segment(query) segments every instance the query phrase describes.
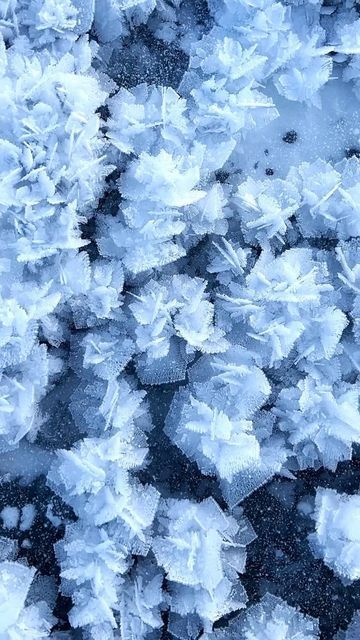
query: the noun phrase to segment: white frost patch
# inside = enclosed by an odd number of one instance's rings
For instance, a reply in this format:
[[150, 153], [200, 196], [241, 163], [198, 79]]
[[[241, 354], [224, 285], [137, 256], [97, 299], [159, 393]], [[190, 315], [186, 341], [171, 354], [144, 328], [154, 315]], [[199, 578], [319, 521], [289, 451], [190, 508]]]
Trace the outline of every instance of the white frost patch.
[[8, 529], [12, 529], [18, 527], [19, 515], [19, 510], [17, 507], [7, 506], [1, 511], [0, 515], [3, 522], [3, 526]]
[[22, 531], [26, 531], [31, 528], [32, 525], [34, 521], [36, 515], [36, 511], [35, 507], [31, 504], [26, 504], [22, 509], [20, 525], [20, 530]]

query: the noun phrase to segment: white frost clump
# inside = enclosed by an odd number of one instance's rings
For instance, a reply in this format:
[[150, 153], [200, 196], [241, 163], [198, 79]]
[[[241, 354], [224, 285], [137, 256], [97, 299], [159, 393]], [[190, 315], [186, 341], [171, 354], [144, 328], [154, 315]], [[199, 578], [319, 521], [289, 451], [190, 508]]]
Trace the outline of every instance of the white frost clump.
[[289, 182], [278, 179], [274, 180], [256, 181], [249, 177], [245, 182], [241, 183], [234, 199], [239, 208], [239, 216], [243, 227], [246, 241], [253, 245], [255, 239], [261, 244], [266, 244], [266, 240], [276, 237], [281, 239], [290, 225], [289, 219], [296, 212], [300, 205], [300, 195], [296, 188]]
[[250, 608], [246, 615], [246, 621], [243, 627], [242, 632], [244, 640], [266, 640], [269, 635], [274, 640], [317, 640], [319, 637], [319, 628], [317, 620], [305, 615], [282, 600], [270, 594], [266, 594], [258, 604]]
[[[34, 29], [51, 49], [32, 50], [25, 34], [7, 48], [1, 38], [2, 61], [1, 66], [2, 100], [0, 107], [0, 171], [1, 189], [0, 206], [3, 247], [0, 263], [0, 387], [0, 449], [12, 449], [25, 436], [34, 440], [43, 420], [37, 407], [61, 367], [43, 345], [39, 346], [38, 337], [57, 347], [66, 339], [68, 318], [63, 306], [70, 298], [90, 289], [90, 284], [78, 285], [76, 269], [86, 271], [87, 263], [77, 255], [79, 248], [89, 243], [81, 238], [81, 226], [91, 215], [104, 187], [104, 178], [111, 169], [103, 154], [104, 144], [100, 130], [101, 119], [96, 111], [107, 96], [95, 74], [89, 70], [93, 53], [86, 39], [76, 40], [71, 22], [71, 53], [67, 45], [62, 49], [59, 25], [66, 15], [77, 15], [78, 9], [70, 2], [59, 7], [49, 0], [45, 2], [17, 3], [9, 13], [17, 31], [19, 22], [28, 28], [28, 37]], [[89, 292], [90, 309], [96, 313], [96, 307]]]
[[[267, 593], [259, 603], [249, 608], [244, 617], [231, 621], [227, 629], [215, 632], [214, 636], [214, 640], [255, 640], [307, 640], [317, 640], [320, 638], [318, 620], [305, 615], [279, 598]], [[209, 634], [209, 639], [210, 640], [213, 636]]]
[[149, 86], [144, 83], [128, 90], [123, 88], [108, 101], [111, 117], [107, 123], [107, 136], [115, 147], [123, 154], [134, 154], [139, 155], [143, 152], [158, 150], [164, 147], [169, 153], [173, 147], [180, 147], [186, 140], [190, 124], [187, 115], [187, 104], [185, 99], [180, 97], [172, 88], [161, 86]]
[[92, 381], [93, 377], [105, 380], [114, 380], [120, 374], [131, 359], [134, 352], [134, 343], [127, 337], [121, 324], [114, 322], [103, 324], [103, 325], [86, 333], [85, 336], [75, 334], [72, 344], [72, 366], [77, 374], [88, 382]]
[[358, 202], [360, 169], [360, 163], [358, 158], [354, 156], [334, 165], [319, 159], [312, 164], [305, 162], [291, 169], [287, 178], [297, 186], [302, 197], [302, 207], [299, 213], [299, 221], [301, 230], [305, 237], [323, 236], [337, 237], [342, 240], [358, 236], [360, 231], [360, 219]]
[[100, 527], [86, 525], [80, 522], [67, 526], [64, 539], [56, 544], [56, 553], [61, 567], [62, 589], [63, 594], [72, 597], [73, 605], [69, 617], [71, 624], [74, 628], [83, 627], [88, 637], [95, 639], [102, 638], [110, 639], [118, 637], [116, 629], [120, 628], [122, 636], [134, 640], [143, 640], [152, 629], [159, 629], [162, 625], [161, 611], [163, 607], [163, 594], [162, 590], [163, 574], [149, 558], [137, 560], [136, 566], [132, 567], [132, 559], [122, 541], [121, 531], [116, 523]]
[[[137, 541], [146, 545], [147, 534], [155, 514], [159, 498], [159, 492], [150, 485], [145, 486], [132, 476], [133, 472], [144, 467], [148, 452], [146, 437], [141, 427], [148, 428], [148, 423], [137, 422], [136, 418], [142, 416], [137, 407], [143, 400], [143, 392], [136, 399], [136, 392], [131, 392], [125, 381], [122, 386], [113, 381], [108, 383], [104, 399], [99, 409], [103, 428], [106, 434], [101, 437], [86, 438], [80, 441], [70, 450], [59, 450], [57, 460], [48, 474], [48, 480], [51, 485], [86, 523], [100, 526], [115, 520], [121, 524], [124, 544], [133, 547]], [[122, 403], [123, 396], [128, 405]]]
[[347, 583], [360, 578], [360, 564], [359, 560], [360, 544], [360, 496], [337, 493], [335, 490], [320, 488], [316, 492], [315, 509], [316, 532], [309, 536], [311, 546], [316, 556], [321, 558], [334, 572]]
[[5, 561], [0, 563], [0, 636], [1, 640], [17, 640], [24, 637], [28, 640], [38, 640], [49, 637], [51, 629], [55, 622], [55, 618], [53, 617], [49, 608], [45, 601], [35, 602], [26, 606], [25, 603], [30, 587], [35, 575], [35, 569], [16, 562]]
[[[342, 332], [347, 323], [345, 315], [339, 310], [334, 311], [333, 319], [339, 327], [336, 333], [329, 342], [328, 318], [324, 311], [327, 306], [330, 313], [333, 309], [333, 288], [329, 281], [329, 276], [326, 263], [315, 259], [310, 249], [302, 248], [290, 248], [275, 258], [269, 249], [264, 249], [244, 283], [232, 281], [224, 292], [219, 294], [220, 308], [224, 310], [221, 315], [220, 327], [238, 330], [244, 343], [257, 353], [263, 366], [276, 367], [296, 346], [299, 360], [314, 353], [316, 360], [320, 357], [331, 357], [334, 353]], [[314, 338], [314, 324], [316, 328], [316, 333]]]
[[139, 25], [145, 22], [155, 7], [156, 5], [156, 0], [96, 0], [95, 5], [94, 27], [100, 40], [105, 43], [113, 41], [128, 34], [131, 27]]
[[158, 533], [154, 536], [152, 547], [158, 564], [164, 568], [167, 578], [170, 582], [171, 602], [171, 610], [184, 616], [195, 613], [202, 619], [205, 628], [211, 630], [213, 622], [225, 614], [243, 607], [246, 601], [246, 594], [237, 577], [237, 572], [243, 572], [246, 560], [246, 545], [256, 537], [245, 517], [238, 521], [233, 517], [224, 513], [211, 497], [200, 503], [196, 503], [189, 500], [164, 500], [161, 504], [158, 519]]
[[18, 445], [21, 439], [25, 436], [31, 441], [35, 439], [38, 431], [44, 421], [43, 417], [39, 409], [39, 403], [44, 396], [58, 370], [59, 363], [57, 359], [48, 355], [45, 345], [35, 345], [27, 358], [17, 368], [9, 367], [0, 373], [0, 452], [12, 449]]
[[190, 459], [195, 461], [204, 475], [216, 475], [219, 479], [225, 500], [232, 507], [258, 487], [265, 483], [273, 474], [280, 471], [287, 458], [288, 452], [284, 445], [284, 436], [273, 433], [273, 418], [261, 410], [272, 389], [262, 370], [256, 365], [257, 359], [255, 354], [237, 345], [230, 348], [223, 354], [202, 356], [189, 370], [190, 385], [185, 389], [180, 389], [174, 396], [165, 424], [165, 432], [169, 437]]
[[79, 216], [84, 215], [101, 193], [103, 179], [108, 171], [104, 164], [103, 145], [99, 134], [100, 118], [95, 112], [106, 96], [95, 77], [90, 76], [78, 69], [75, 57], [69, 54], [58, 61], [33, 54], [28, 57], [10, 48], [7, 65], [2, 69], [3, 97], [0, 110], [2, 124], [1, 131], [1, 174], [4, 181], [4, 191], [2, 201], [2, 232], [10, 241], [12, 228], [16, 233], [13, 241], [9, 243], [10, 254], [23, 263], [35, 261], [47, 256], [52, 256], [63, 250], [76, 249], [86, 244], [80, 237], [79, 225], [82, 220]]
[[[148, 558], [143, 559], [139, 559], [136, 565], [133, 569], [126, 577], [124, 582], [121, 587], [119, 597], [119, 624], [121, 632], [121, 636], [130, 640], [145, 640], [146, 638], [157, 637], [163, 625], [161, 613], [165, 606], [163, 589], [162, 589], [164, 577], [163, 572], [157, 567], [156, 563]], [[152, 636], [154, 629], [156, 635]]]
[[112, 638], [112, 629], [117, 626], [114, 615], [113, 609], [117, 608], [118, 596], [118, 590], [123, 581], [122, 574], [126, 572], [129, 564], [127, 550], [117, 538], [118, 527], [112, 525], [105, 527], [98, 527], [84, 524], [80, 521], [66, 528], [64, 539], [56, 544], [56, 554], [60, 563], [62, 580], [61, 587], [63, 594], [72, 598], [73, 604], [69, 617], [72, 626], [90, 629], [94, 638], [99, 637]]
[[194, 393], [187, 391], [180, 391], [173, 404], [171, 412], [168, 416], [169, 427], [168, 431], [170, 436], [188, 457], [196, 460], [201, 470], [205, 475], [211, 474], [215, 471], [218, 476], [231, 482], [234, 475], [245, 468], [258, 464], [260, 459], [260, 447], [254, 431], [252, 421], [241, 418], [241, 413], [236, 405], [224, 406], [219, 397], [212, 397], [208, 392], [205, 384], [194, 389]]
[[[226, 199], [220, 184], [207, 185], [203, 175], [208, 175], [203, 167], [205, 148], [202, 144], [182, 144], [183, 132], [186, 122], [178, 124], [178, 111], [182, 112], [183, 107], [178, 95], [175, 114], [169, 113], [170, 122], [166, 122], [166, 93], [159, 87], [158, 92], [163, 102], [163, 110], [159, 114], [140, 110], [139, 118], [144, 117], [145, 121], [134, 122], [134, 116], [137, 112], [136, 105], [132, 105], [132, 127], [122, 128], [120, 138], [111, 119], [109, 136], [115, 147], [130, 152], [133, 146], [140, 151], [138, 158], [126, 165], [126, 169], [119, 182], [119, 187], [123, 200], [117, 216], [100, 221], [97, 242], [100, 253], [104, 256], [121, 260], [126, 270], [136, 274], [174, 262], [186, 254], [186, 249], [190, 241], [189, 234], [194, 235], [193, 243], [197, 241], [196, 237], [208, 233], [224, 234], [227, 230], [225, 206]], [[147, 118], [156, 118], [156, 122], [146, 122]], [[150, 147], [152, 152], [139, 150]], [[144, 109], [149, 105], [145, 102]]]
[[0, 516], [3, 522], [4, 528], [8, 529], [12, 529], [17, 528], [20, 515], [18, 507], [13, 507], [9, 505], [2, 509]]
[[178, 275], [162, 282], [150, 281], [142, 291], [136, 296], [137, 300], [130, 304], [130, 308], [138, 324], [135, 331], [137, 345], [140, 351], [147, 353], [149, 360], [165, 357], [169, 351], [171, 337], [176, 336], [186, 342], [186, 349], [190, 353], [197, 349], [204, 352], [214, 353], [226, 350], [227, 344], [223, 337], [223, 332], [213, 325], [214, 308], [205, 292], [206, 284], [203, 280], [182, 275]]
[[89, 433], [101, 436], [106, 431], [112, 428], [121, 433], [123, 438], [130, 441], [134, 438], [139, 441], [140, 433], [150, 431], [152, 425], [148, 407], [145, 400], [146, 392], [137, 389], [133, 379], [123, 377], [119, 379], [111, 378], [106, 382], [102, 380], [89, 381], [85, 378], [74, 393], [72, 397], [70, 407], [74, 419], [80, 430], [86, 427]]
[[287, 433], [290, 443], [297, 458], [300, 468], [318, 468], [322, 466], [335, 470], [338, 462], [352, 459], [352, 443], [360, 443], [359, 385], [342, 382], [331, 384], [310, 377], [300, 380], [296, 387], [281, 390], [273, 412], [278, 418], [280, 429]]

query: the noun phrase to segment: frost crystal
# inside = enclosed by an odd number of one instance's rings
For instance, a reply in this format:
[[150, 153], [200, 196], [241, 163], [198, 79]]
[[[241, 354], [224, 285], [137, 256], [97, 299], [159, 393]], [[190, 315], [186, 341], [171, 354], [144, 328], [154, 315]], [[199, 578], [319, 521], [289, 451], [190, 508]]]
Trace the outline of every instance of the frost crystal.
[[50, 637], [50, 632], [55, 620], [46, 602], [42, 601], [27, 605], [25, 603], [30, 587], [35, 575], [35, 570], [17, 562], [4, 561], [0, 563], [0, 609], [1, 613], [0, 622], [0, 636], [2, 640], [18, 640], [18, 638], [27, 638], [30, 640], [35, 640]]
[[310, 543], [316, 556], [321, 557], [326, 564], [341, 578], [347, 583], [360, 578], [359, 550], [360, 540], [358, 523], [360, 516], [360, 496], [343, 494], [330, 489], [319, 488], [316, 493], [315, 510], [316, 532], [309, 536]]
[[243, 572], [246, 559], [246, 545], [256, 537], [246, 519], [242, 518], [239, 523], [231, 516], [226, 515], [212, 498], [194, 504], [188, 500], [174, 500], [164, 501], [160, 507], [158, 533], [154, 538], [152, 547], [158, 562], [164, 569], [167, 578], [171, 583], [172, 611], [185, 615], [196, 613], [203, 621], [206, 628], [211, 629], [212, 623], [225, 614], [243, 607], [246, 601], [246, 594], [240, 583], [234, 584], [237, 572]]
[[[300, 611], [290, 606], [284, 601], [279, 598], [267, 593], [259, 603], [249, 608], [246, 613], [243, 619], [236, 619], [230, 622], [228, 629], [223, 631], [221, 630], [215, 633], [214, 640], [236, 640], [241, 637], [244, 640], [266, 640], [271, 637], [272, 640], [318, 640], [319, 636], [319, 628], [317, 620], [308, 616], [303, 615]], [[210, 635], [209, 640], [214, 637]]]

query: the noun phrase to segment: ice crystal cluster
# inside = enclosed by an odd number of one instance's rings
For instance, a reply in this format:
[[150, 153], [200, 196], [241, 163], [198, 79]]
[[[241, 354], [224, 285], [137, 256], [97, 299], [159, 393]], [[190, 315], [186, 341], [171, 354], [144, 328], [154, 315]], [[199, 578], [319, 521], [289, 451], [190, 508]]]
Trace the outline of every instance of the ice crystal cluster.
[[360, 457], [360, 10], [355, 0], [0, 0], [0, 640], [305, 640], [360, 639]]

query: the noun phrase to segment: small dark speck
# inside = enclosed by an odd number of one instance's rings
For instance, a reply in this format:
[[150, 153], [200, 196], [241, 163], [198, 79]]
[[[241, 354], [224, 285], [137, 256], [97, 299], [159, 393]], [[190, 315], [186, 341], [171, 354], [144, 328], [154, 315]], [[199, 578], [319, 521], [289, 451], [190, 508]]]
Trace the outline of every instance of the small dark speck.
[[289, 144], [292, 144], [296, 142], [297, 138], [297, 133], [295, 130], [291, 130], [287, 132], [286, 133], [282, 138], [283, 141]]
[[348, 159], [354, 156], [357, 158], [360, 158], [360, 149], [353, 147], [349, 148], [346, 148], [345, 151], [345, 155]]
[[271, 168], [266, 168], [265, 172], [266, 174], [266, 175], [270, 176], [274, 174], [274, 170]]
[[255, 161], [254, 168], [255, 169], [257, 169], [259, 165], [259, 161], [257, 161], [256, 163]]
[[269, 155], [269, 151], [270, 150], [266, 149], [265, 148], [264, 153], [267, 157]]
[[217, 181], [221, 183], [225, 183], [228, 180], [230, 173], [224, 170], [219, 170], [215, 172], [215, 177]]

